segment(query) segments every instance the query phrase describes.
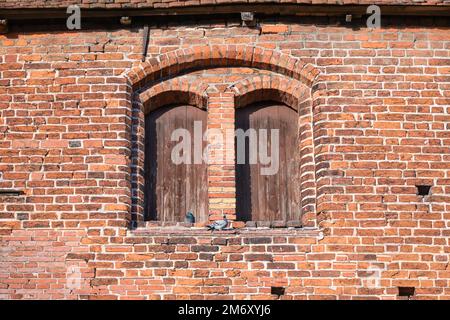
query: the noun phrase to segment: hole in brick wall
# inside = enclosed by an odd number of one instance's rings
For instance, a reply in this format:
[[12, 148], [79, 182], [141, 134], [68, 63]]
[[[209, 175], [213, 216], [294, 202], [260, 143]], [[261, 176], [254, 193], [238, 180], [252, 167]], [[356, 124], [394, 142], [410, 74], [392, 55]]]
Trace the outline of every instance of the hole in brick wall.
[[29, 216], [28, 213], [17, 213], [16, 216], [18, 220], [27, 220]]
[[404, 297], [409, 298], [413, 296], [414, 296], [415, 292], [415, 287], [398, 287], [398, 296], [400, 297]]
[[73, 141], [69, 141], [69, 147], [72, 148], [77, 148], [81, 147], [81, 141], [75, 140], [71, 140]]
[[283, 287], [271, 287], [271, 294], [274, 295], [281, 296], [285, 294], [285, 288]]
[[20, 190], [12, 189], [0, 189], [0, 196], [19, 196], [24, 194], [24, 191]]
[[422, 196], [426, 196], [430, 194], [431, 186], [429, 185], [416, 185], [417, 191], [417, 195]]

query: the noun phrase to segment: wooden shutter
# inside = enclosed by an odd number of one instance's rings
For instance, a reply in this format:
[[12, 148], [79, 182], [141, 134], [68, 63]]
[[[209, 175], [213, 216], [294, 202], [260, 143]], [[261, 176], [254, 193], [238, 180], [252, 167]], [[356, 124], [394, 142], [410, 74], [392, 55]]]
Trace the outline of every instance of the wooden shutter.
[[[191, 210], [196, 217], [196, 221], [206, 221], [208, 216], [207, 175], [207, 165], [203, 162], [195, 165], [193, 160], [194, 150], [194, 121], [202, 121], [202, 133], [206, 130], [207, 115], [206, 111], [187, 105], [162, 107], [152, 112], [146, 117], [145, 156], [146, 200], [146, 216], [151, 220], [174, 222], [183, 222], [187, 211]], [[180, 141], [171, 141], [172, 132], [179, 128], [187, 129], [191, 135], [191, 164], [174, 164], [171, 158], [172, 149]], [[202, 142], [202, 149], [206, 146], [206, 142]]]
[[279, 221], [300, 220], [300, 215], [298, 173], [298, 141], [298, 116], [296, 111], [282, 104], [265, 102], [245, 107], [236, 110], [236, 129], [240, 128], [245, 131], [250, 128], [257, 129], [268, 129], [268, 137], [270, 137], [270, 129], [279, 129], [279, 171], [273, 175], [261, 175], [261, 168], [267, 166], [260, 163], [258, 158], [258, 164], [249, 164], [249, 156], [248, 139], [246, 143], [246, 164], [236, 164], [237, 211], [238, 219], [244, 221]]

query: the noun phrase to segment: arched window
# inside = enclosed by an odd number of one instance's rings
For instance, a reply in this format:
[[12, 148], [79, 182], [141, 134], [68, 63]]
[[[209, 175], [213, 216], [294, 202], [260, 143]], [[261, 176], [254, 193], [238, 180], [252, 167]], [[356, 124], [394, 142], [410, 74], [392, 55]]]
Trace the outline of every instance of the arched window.
[[[190, 105], [172, 105], [159, 108], [149, 113], [145, 119], [145, 204], [145, 214], [147, 219], [168, 222], [184, 222], [186, 211], [192, 211], [196, 217], [196, 221], [204, 221], [208, 220], [207, 165], [202, 161], [196, 164], [194, 158], [195, 148], [204, 148], [204, 145], [194, 147], [194, 138], [196, 127], [198, 132], [204, 133], [206, 127], [207, 117], [206, 111]], [[183, 142], [185, 147], [181, 152], [185, 158], [184, 162], [180, 163], [180, 149], [175, 147]], [[189, 133], [186, 141], [178, 135], [173, 136], [175, 131]], [[197, 144], [199, 139], [195, 139]]]
[[[296, 111], [284, 104], [270, 101], [271, 102], [260, 102], [236, 109], [236, 129], [245, 133], [245, 140], [237, 134], [235, 147], [236, 153], [236, 173], [237, 219], [243, 221], [285, 221], [300, 220], [301, 212], [299, 201], [298, 181], [299, 165], [296, 160], [298, 156], [298, 115]], [[243, 163], [243, 156], [238, 154], [245, 151], [245, 162]], [[244, 140], [245, 148], [241, 147]]]

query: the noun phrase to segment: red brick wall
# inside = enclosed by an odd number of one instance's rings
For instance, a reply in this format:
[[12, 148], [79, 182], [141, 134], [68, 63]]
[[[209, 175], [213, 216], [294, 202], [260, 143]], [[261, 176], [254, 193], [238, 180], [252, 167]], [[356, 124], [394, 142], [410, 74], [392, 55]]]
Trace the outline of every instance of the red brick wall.
[[[412, 26], [396, 24], [377, 30], [354, 30], [320, 20], [321, 24], [292, 22], [262, 23], [263, 31], [241, 27], [234, 21], [152, 28], [147, 63], [141, 63], [142, 28], [115, 30], [104, 28], [75, 32], [12, 28], [8, 34], [0, 36], [0, 189], [21, 189], [25, 195], [0, 197], [0, 298], [67, 298], [80, 299], [113, 298], [278, 298], [270, 294], [272, 285], [287, 288], [283, 299], [342, 299], [371, 298], [396, 299], [398, 286], [415, 286], [417, 298], [450, 298], [449, 284], [450, 154], [449, 100], [450, 92], [450, 34], [448, 24], [436, 21]], [[218, 118], [211, 112], [209, 125], [231, 125], [235, 106], [252, 97], [243, 93], [267, 94], [298, 106], [303, 135], [299, 162], [304, 173], [301, 185], [305, 229], [246, 229], [214, 235], [200, 230], [141, 226], [131, 230], [129, 221], [140, 218], [142, 148], [141, 108], [158, 90], [155, 85], [189, 93], [194, 101], [207, 103], [212, 112], [217, 102]], [[233, 217], [233, 179], [218, 179], [210, 185], [210, 202]], [[432, 184], [431, 196], [417, 197], [415, 184]], [[234, 169], [220, 165], [215, 172], [233, 177]], [[379, 274], [380, 281], [371, 289], [367, 275]], [[222, 201], [214, 202], [219, 187]], [[183, 87], [189, 77], [194, 80], [189, 87]]]

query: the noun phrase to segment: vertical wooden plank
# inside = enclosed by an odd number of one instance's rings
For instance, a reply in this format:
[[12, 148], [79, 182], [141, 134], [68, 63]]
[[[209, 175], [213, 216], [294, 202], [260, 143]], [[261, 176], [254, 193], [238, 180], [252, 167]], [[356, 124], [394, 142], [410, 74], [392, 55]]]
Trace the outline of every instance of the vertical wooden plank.
[[293, 177], [289, 173], [288, 167], [291, 165], [291, 158], [294, 154], [292, 152], [291, 137], [296, 135], [295, 128], [292, 128], [289, 124], [293, 118], [294, 122], [296, 118], [292, 110], [285, 106], [278, 106], [278, 111], [280, 134], [280, 151], [280, 166], [279, 170], [280, 182], [280, 188], [285, 191], [285, 196], [280, 200], [283, 214], [281, 220], [287, 221], [290, 214], [290, 206], [289, 206], [291, 194], [291, 190], [294, 186], [292, 185]]
[[[245, 154], [245, 163], [241, 164], [236, 164], [236, 208], [237, 218], [242, 221], [248, 221], [252, 220], [253, 204], [252, 199], [252, 195], [251, 191], [252, 187], [251, 170], [249, 163], [249, 145], [246, 141], [244, 150]], [[249, 127], [249, 112], [250, 108], [241, 108], [236, 110], [235, 123], [235, 129], [241, 129], [245, 132]], [[237, 150], [237, 136], [235, 139], [235, 150]], [[235, 156], [237, 162], [237, 153]]]
[[299, 193], [300, 179], [299, 175], [300, 173], [299, 169], [300, 163], [300, 150], [298, 142], [299, 140], [299, 127], [298, 116], [295, 118], [289, 109], [286, 113], [286, 122], [288, 126], [288, 131], [293, 134], [286, 135], [287, 142], [285, 143], [290, 147], [286, 149], [286, 156], [289, 160], [286, 167], [287, 171], [286, 175], [291, 178], [288, 181], [288, 186], [289, 196], [287, 205], [288, 207], [288, 214], [285, 220], [301, 220], [300, 214], [301, 210], [299, 200]]
[[[289, 206], [288, 206], [290, 194], [291, 182], [292, 177], [287, 174], [288, 171], [287, 168], [289, 165], [290, 154], [289, 150], [291, 147], [289, 143], [289, 137], [294, 133], [287, 127], [286, 123], [289, 119], [290, 114], [286, 114], [290, 109], [284, 106], [278, 106], [278, 113], [280, 140], [280, 166], [279, 170], [280, 184], [279, 186], [282, 191], [283, 189], [285, 194], [280, 200], [282, 215], [281, 220], [286, 221], [289, 214]], [[282, 116], [287, 115], [287, 118]]]
[[[270, 221], [278, 220], [282, 220], [282, 216], [284, 213], [285, 209], [282, 201], [285, 196], [283, 193], [282, 185], [285, 178], [282, 173], [284, 163], [282, 162], [283, 158], [282, 154], [285, 147], [283, 143], [282, 144], [283, 139], [278, 138], [278, 144], [276, 154], [272, 154], [272, 145], [274, 145], [276, 141], [272, 141], [272, 130], [279, 130], [279, 136], [283, 134], [280, 129], [279, 109], [278, 105], [265, 107], [268, 120], [267, 134], [269, 139], [267, 154], [271, 157], [271, 161], [279, 161], [278, 170], [272, 175], [267, 176], [268, 186], [267, 192], [268, 192], [267, 198], [268, 198]], [[270, 165], [264, 165], [267, 169]], [[279, 158], [275, 159], [276, 155]]]
[[[194, 173], [196, 182], [195, 189], [197, 193], [197, 206], [199, 214], [198, 215], [198, 221], [208, 221], [209, 217], [208, 206], [209, 199], [208, 198], [208, 174], [207, 172], [208, 166], [206, 162], [202, 160], [201, 164], [198, 164], [195, 166], [196, 170]], [[207, 128], [207, 112], [204, 110], [198, 110], [199, 115], [195, 118], [202, 121], [202, 136], [206, 132]], [[202, 152], [207, 148], [208, 142], [202, 140]]]
[[158, 219], [157, 215], [158, 211], [157, 206], [157, 175], [157, 161], [156, 157], [157, 151], [157, 134], [155, 117], [155, 113], [145, 118], [145, 159], [144, 163], [145, 193], [145, 219], [154, 220]]
[[167, 145], [170, 141], [170, 136], [166, 133], [171, 130], [173, 123], [172, 118], [173, 116], [172, 109], [168, 108], [166, 112], [161, 117], [158, 122], [159, 127], [157, 132], [160, 132], [161, 136], [158, 140], [159, 146], [159, 151], [157, 156], [159, 160], [159, 165], [158, 174], [161, 187], [160, 191], [162, 200], [160, 203], [162, 214], [162, 221], [172, 221], [173, 217], [173, 203], [174, 191], [173, 184], [174, 168], [167, 156], [167, 151], [166, 149]]
[[[174, 164], [171, 158], [171, 152], [174, 146], [182, 140], [169, 144], [170, 148], [168, 148], [169, 156], [168, 160], [173, 168], [173, 176], [172, 180], [173, 194], [172, 200], [173, 212], [172, 221], [179, 221], [182, 216], [182, 212], [185, 210], [185, 206], [184, 202], [185, 194], [186, 179], [185, 170], [186, 165], [184, 163], [178, 164]], [[180, 107], [173, 108], [174, 114], [173, 113], [171, 124], [173, 124], [172, 131], [167, 133], [171, 135], [174, 130], [181, 129], [186, 129], [186, 106], [178, 106]]]
[[[252, 189], [252, 201], [253, 205], [252, 210], [252, 215], [253, 219], [257, 221], [262, 220], [266, 220], [266, 214], [265, 209], [266, 205], [265, 192], [265, 182], [259, 171], [261, 169], [258, 162], [255, 164], [250, 164], [251, 169]], [[260, 112], [258, 113], [259, 106], [251, 106], [250, 123], [250, 128], [256, 130], [259, 134], [258, 130], [263, 127], [260, 117]], [[259, 156], [258, 159], [259, 162]]]
[[194, 142], [194, 137], [193, 130], [195, 118], [195, 114], [196, 108], [191, 106], [185, 106], [185, 122], [184, 126], [190, 134], [191, 138], [191, 156], [187, 159], [188, 163], [184, 164], [185, 170], [185, 182], [184, 195], [185, 201], [184, 208], [184, 212], [191, 211], [194, 213], [196, 220], [198, 220], [197, 213], [197, 209], [195, 206], [196, 201], [195, 186], [195, 182], [196, 180], [194, 176], [195, 165], [193, 163], [193, 154], [194, 150], [193, 146]]
[[206, 111], [197, 108], [192, 106], [186, 106], [186, 128], [190, 133], [192, 138], [191, 145], [192, 154], [191, 155], [191, 164], [185, 166], [186, 174], [186, 196], [185, 194], [186, 202], [185, 212], [186, 211], [192, 210], [196, 218], [196, 221], [207, 221], [208, 216], [207, 203], [208, 205], [207, 184], [207, 164], [203, 161], [199, 164], [194, 162], [194, 143], [201, 143], [203, 151], [207, 144], [207, 141], [195, 141], [194, 131], [195, 121], [200, 121], [202, 125], [202, 135], [206, 130], [206, 123], [207, 115]]
[[[261, 174], [262, 168], [266, 166], [261, 163], [258, 156], [258, 162], [254, 165], [256, 169], [255, 175], [257, 175], [259, 183], [259, 196], [258, 194], [260, 212], [258, 214], [258, 220], [272, 221], [274, 216], [269, 201], [270, 199], [269, 192], [271, 180], [272, 180], [270, 176]], [[260, 104], [256, 106], [257, 109], [253, 112], [252, 117], [256, 119], [254, 128], [257, 129], [258, 139], [258, 153], [262, 152], [267, 153], [267, 150], [260, 150], [259, 140], [263, 138], [261, 135], [260, 129], [270, 130], [270, 118], [268, 110], [270, 108]], [[273, 206], [277, 206], [274, 203]]]

